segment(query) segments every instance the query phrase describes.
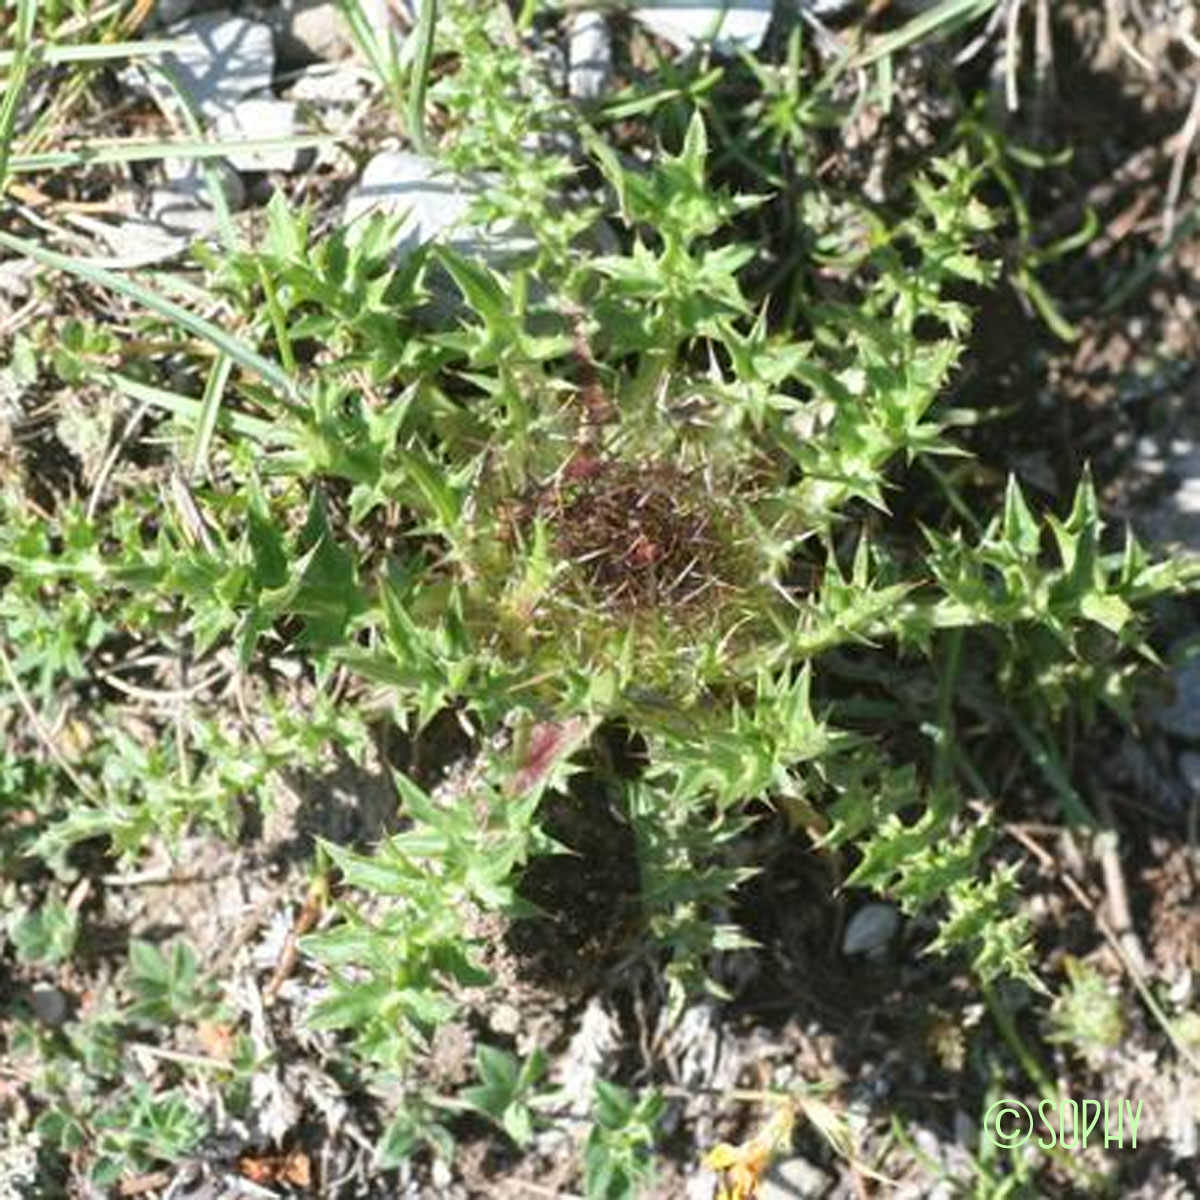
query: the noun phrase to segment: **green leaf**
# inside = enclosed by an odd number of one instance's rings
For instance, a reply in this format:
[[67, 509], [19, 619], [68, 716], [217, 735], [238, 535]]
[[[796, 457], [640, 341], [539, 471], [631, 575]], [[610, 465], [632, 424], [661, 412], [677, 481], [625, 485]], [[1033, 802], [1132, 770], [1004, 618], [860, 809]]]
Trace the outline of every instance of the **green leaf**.
[[1005, 491], [1003, 525], [1003, 538], [1025, 558], [1035, 560], [1040, 546], [1041, 532], [1025, 501], [1022, 491], [1015, 475], [1010, 474]]

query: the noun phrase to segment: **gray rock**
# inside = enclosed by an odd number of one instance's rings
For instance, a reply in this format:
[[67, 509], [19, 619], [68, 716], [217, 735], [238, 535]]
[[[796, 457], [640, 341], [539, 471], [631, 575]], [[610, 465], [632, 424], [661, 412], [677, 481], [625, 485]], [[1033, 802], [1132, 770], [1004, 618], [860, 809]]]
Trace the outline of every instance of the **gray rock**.
[[1151, 438], [1141, 438], [1136, 447], [1135, 466], [1141, 473], [1151, 476], [1162, 476], [1168, 474], [1178, 480], [1178, 486], [1153, 509], [1141, 517], [1138, 523], [1151, 540], [1168, 545], [1174, 545], [1193, 553], [1200, 553], [1200, 447], [1185, 439], [1174, 440], [1162, 450]]
[[1185, 783], [1193, 794], [1200, 796], [1200, 753], [1193, 751], [1186, 751], [1180, 755], [1178, 762], [1179, 771]]
[[203, 12], [211, 12], [229, 8], [229, 0], [157, 0], [146, 27], [156, 30], [177, 23], [190, 16]]
[[[184, 236], [193, 236], [206, 233], [213, 227], [215, 218], [209, 186], [199, 163], [194, 160], [187, 164], [187, 170], [169, 173], [168, 187], [153, 189], [150, 198], [150, 218], [169, 233]], [[220, 159], [215, 164], [227, 204], [233, 210], [239, 209], [245, 203], [245, 190], [240, 178], [234, 170]]]
[[305, 71], [285, 94], [291, 99], [316, 105], [339, 105], [350, 106], [358, 103], [366, 96], [369, 86], [364, 80], [362, 70], [350, 65], [337, 67], [314, 66]]
[[13, 258], [0, 263], [0, 293], [11, 297], [15, 300], [23, 300], [32, 289], [32, 281], [38, 270], [38, 264], [31, 259], [21, 259]]
[[1194, 991], [1194, 975], [1192, 970], [1183, 965], [1170, 983], [1168, 997], [1173, 1005], [1180, 1011], [1185, 1010], [1191, 1001]]
[[153, 23], [157, 25], [169, 25], [186, 17], [197, 7], [195, 0], [156, 0], [152, 16]]
[[1177, 662], [1173, 669], [1174, 698], [1172, 702], [1157, 709], [1154, 713], [1155, 722], [1167, 733], [1189, 741], [1200, 741], [1200, 647], [1196, 647], [1195, 652]]
[[65, 993], [54, 987], [35, 987], [31, 994], [31, 1004], [35, 1015], [39, 1021], [50, 1026], [59, 1026], [65, 1022], [69, 1013], [69, 1000]]
[[[221, 114], [216, 123], [216, 130], [220, 138], [231, 141], [253, 139], [284, 138], [295, 136], [297, 129], [297, 105], [290, 101], [254, 98], [239, 101], [231, 111]], [[269, 150], [230, 151], [227, 161], [239, 172], [296, 171], [304, 159], [311, 158], [311, 152], [288, 147]]]
[[[215, 225], [215, 215], [213, 210], [196, 201], [195, 197], [167, 188], [160, 188], [151, 190], [149, 201], [151, 218], [165, 235], [187, 239], [209, 232]], [[163, 243], [167, 258], [178, 251], [177, 243]]]
[[[194, 16], [168, 29], [165, 36], [180, 42], [180, 50], [164, 57], [164, 61], [202, 115], [214, 120], [220, 115], [233, 109], [239, 100], [255, 92], [266, 92], [273, 78], [275, 57], [270, 28], [265, 25], [220, 12]], [[152, 85], [157, 93], [162, 84], [156, 80]]]
[[500, 1003], [489, 1014], [489, 1028], [498, 1034], [509, 1035], [515, 1034], [521, 1027], [521, 1014], [512, 1004]]
[[162, 162], [168, 189], [192, 195], [205, 203], [211, 203], [211, 196], [206, 178], [205, 162], [215, 170], [226, 201], [232, 209], [239, 209], [245, 205], [245, 192], [241, 179], [231, 165], [224, 159], [167, 158]]
[[487, 179], [466, 180], [446, 171], [431, 159], [407, 152], [394, 151], [377, 154], [366, 166], [359, 183], [346, 200], [345, 221], [350, 226], [373, 210], [407, 214], [396, 250], [401, 260], [435, 239], [468, 258], [483, 258], [495, 265], [534, 248], [530, 233], [513, 225], [485, 231], [465, 223], [472, 202], [487, 184]]
[[[331, 61], [361, 56], [339, 4], [331, 0], [285, 0], [273, 6], [263, 14], [274, 35], [281, 65], [289, 67], [321, 60]], [[390, 27], [399, 34], [399, 28], [387, 0], [360, 0], [368, 24], [376, 34]], [[412, 7], [405, 4], [408, 15], [412, 16]]]
[[681, 4], [674, 0], [662, 0], [655, 4], [639, 6], [631, 14], [649, 30], [684, 52], [710, 42], [717, 51], [731, 54], [739, 47], [752, 51], [757, 49], [762, 42], [772, 17], [773, 0], [733, 0], [729, 3]]
[[603, 14], [595, 12], [579, 12], [569, 18], [569, 26], [567, 91], [573, 97], [580, 100], [594, 100], [602, 94], [607, 86], [612, 73], [612, 47], [608, 24]]
[[834, 1182], [828, 1174], [800, 1156], [781, 1159], [774, 1163], [761, 1180], [757, 1193], [759, 1200], [796, 1200], [824, 1195]]
[[842, 943], [842, 953], [849, 956], [863, 955], [869, 958], [879, 958], [885, 953], [888, 945], [900, 928], [900, 916], [890, 903], [868, 903], [856, 911], [846, 925]]
[[129, 269], [167, 260], [187, 249], [190, 240], [188, 236], [168, 232], [162, 225], [138, 216], [123, 218], [115, 222], [100, 221], [81, 214], [70, 214], [67, 218], [74, 225], [91, 233], [106, 247], [113, 257], [107, 262], [97, 256], [92, 256], [92, 264], [120, 269]]

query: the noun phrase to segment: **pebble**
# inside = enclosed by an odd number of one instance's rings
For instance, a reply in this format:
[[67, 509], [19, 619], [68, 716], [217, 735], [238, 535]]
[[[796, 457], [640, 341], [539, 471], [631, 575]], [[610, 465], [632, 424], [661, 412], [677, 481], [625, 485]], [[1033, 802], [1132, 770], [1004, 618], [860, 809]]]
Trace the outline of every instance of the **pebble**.
[[1200, 653], [1192, 652], [1187, 658], [1179, 659], [1174, 655], [1170, 657], [1176, 664], [1171, 672], [1174, 686], [1174, 698], [1171, 703], [1160, 707], [1154, 713], [1154, 719], [1163, 731], [1181, 739], [1200, 742]]
[[582, 101], [596, 100], [607, 88], [612, 72], [612, 46], [608, 24], [602, 13], [585, 11], [571, 15], [569, 19], [567, 90], [571, 96]]
[[322, 66], [309, 67], [296, 81], [287, 94], [293, 100], [322, 105], [353, 105], [363, 100], [370, 89], [362, 69], [352, 65], [334, 66]]
[[849, 956], [860, 955], [873, 959], [881, 958], [900, 927], [900, 915], [891, 904], [875, 902], [867, 904], [857, 910], [847, 923], [842, 940], [842, 953]]
[[[281, 67], [290, 68], [320, 60], [333, 61], [361, 57], [340, 5], [332, 0], [294, 0], [290, 3], [275, 5], [262, 15], [274, 34]], [[377, 35], [389, 27], [400, 32], [387, 0], [359, 0], [369, 26]], [[410, 25], [414, 19], [413, 5], [401, 3]]]
[[757, 1192], [758, 1200], [799, 1200], [803, 1198], [824, 1195], [834, 1182], [828, 1174], [802, 1157], [795, 1156], [781, 1159], [774, 1163], [762, 1179]]
[[[216, 131], [221, 138], [228, 141], [294, 137], [297, 131], [297, 104], [291, 101], [254, 98], [240, 100], [231, 111], [224, 113], [216, 120]], [[302, 161], [312, 158], [312, 151], [283, 146], [268, 150], [231, 150], [226, 159], [237, 171], [254, 172], [278, 171], [287, 172], [298, 170]]]
[[1186, 751], [1180, 755], [1178, 762], [1179, 772], [1184, 781], [1194, 794], [1200, 796], [1200, 753], [1193, 751]]
[[274, 71], [275, 53], [270, 29], [264, 24], [218, 12], [193, 16], [167, 30], [165, 36], [181, 43], [178, 52], [164, 56], [164, 63], [168, 65], [201, 114], [213, 120], [231, 109], [245, 96], [269, 89]]
[[69, 1012], [69, 1003], [67, 995], [56, 987], [34, 987], [31, 994], [31, 1003], [36, 1019], [49, 1026], [59, 1026], [66, 1020]]
[[633, 17], [653, 33], [685, 53], [697, 46], [709, 43], [719, 52], [733, 54], [739, 47], [753, 52], [763, 41], [772, 17], [773, 0], [733, 0], [729, 5], [713, 4], [680, 4], [673, 0], [664, 0], [657, 4], [640, 6], [632, 10]]
[[151, 18], [154, 25], [160, 26], [173, 24], [181, 20], [198, 8], [197, 0], [156, 0]]
[[1176, 544], [1191, 552], [1200, 552], [1200, 448], [1185, 440], [1177, 440], [1161, 450], [1155, 445], [1143, 445], [1150, 439], [1141, 439], [1137, 448], [1136, 465], [1139, 472], [1149, 476], [1169, 475], [1177, 484], [1171, 492], [1163, 497], [1153, 509], [1141, 516], [1138, 527], [1149, 540], [1167, 545]]
[[[198, 162], [192, 159], [184, 173], [169, 175], [169, 186], [154, 189], [150, 195], [150, 218], [169, 233], [191, 236], [207, 233], [215, 224], [215, 217], [205, 176]], [[241, 208], [245, 202], [245, 190], [239, 175], [225, 162], [216, 159], [218, 176], [228, 204], [232, 211]]]
[[0, 294], [4, 294], [16, 300], [22, 300], [31, 292], [34, 277], [39, 269], [38, 264], [31, 259], [22, 259], [14, 258], [0, 263]]
[[521, 1026], [521, 1014], [512, 1004], [500, 1003], [492, 1011], [489, 1016], [489, 1028], [495, 1033], [507, 1036], [515, 1035]]
[[1168, 993], [1168, 997], [1173, 1005], [1178, 1009], [1182, 1010], [1186, 1008], [1192, 999], [1194, 988], [1194, 975], [1191, 969], [1185, 966], [1180, 968], [1175, 978], [1171, 981]]
[[445, 244], [466, 257], [496, 263], [534, 247], [529, 234], [511, 227], [486, 231], [463, 224], [472, 203], [484, 184], [463, 179], [441, 169], [434, 160], [410, 152], [388, 151], [373, 156], [345, 204], [345, 223], [351, 225], [372, 210], [406, 214], [395, 252], [401, 261], [425, 244], [450, 233]]

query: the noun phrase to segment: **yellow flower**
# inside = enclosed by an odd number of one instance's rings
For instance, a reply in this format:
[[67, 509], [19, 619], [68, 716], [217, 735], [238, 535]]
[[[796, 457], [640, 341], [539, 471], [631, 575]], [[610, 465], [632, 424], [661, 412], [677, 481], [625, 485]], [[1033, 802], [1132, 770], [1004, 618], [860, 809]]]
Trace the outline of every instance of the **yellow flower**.
[[781, 1102], [768, 1124], [749, 1141], [737, 1147], [723, 1142], [710, 1151], [703, 1161], [708, 1169], [721, 1173], [723, 1177], [716, 1200], [753, 1200], [762, 1176], [776, 1153], [789, 1144], [795, 1117], [795, 1106], [789, 1098]]

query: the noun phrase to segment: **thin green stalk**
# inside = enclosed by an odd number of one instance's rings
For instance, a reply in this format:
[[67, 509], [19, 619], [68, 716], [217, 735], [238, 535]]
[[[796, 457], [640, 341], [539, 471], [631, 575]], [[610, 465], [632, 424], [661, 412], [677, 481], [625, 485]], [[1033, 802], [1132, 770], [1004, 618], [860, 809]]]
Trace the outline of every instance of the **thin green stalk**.
[[37, 0], [19, 0], [15, 36], [16, 48], [11, 57], [12, 71], [6, 83], [3, 100], [0, 104], [0, 195], [3, 194], [8, 177], [9, 161], [18, 108], [33, 57], [32, 48], [33, 31], [37, 12]]
[[437, 11], [436, 0], [421, 0], [417, 26], [415, 31], [416, 45], [416, 55], [412, 68], [408, 99], [408, 124], [409, 136], [417, 150], [423, 153], [429, 153], [429, 145], [424, 126], [424, 108], [433, 51]]
[[227, 157], [233, 150], [252, 152], [286, 148], [300, 150], [328, 145], [337, 139], [331, 135], [314, 135], [277, 138], [251, 139], [214, 142], [195, 140], [140, 142], [126, 140], [100, 141], [74, 149], [12, 155], [9, 166], [13, 173], [50, 171], [88, 165], [150, 161], [169, 157], [199, 159]]
[[1026, 1073], [1035, 1083], [1043, 1099], [1057, 1104], [1058, 1091], [1039, 1059], [1025, 1044], [1017, 1030], [1011, 1014], [1000, 999], [991, 985], [980, 979], [979, 984], [985, 1003], [1004, 1040], [1018, 1060]]
[[288, 401], [298, 401], [299, 393], [295, 381], [276, 363], [259, 354], [250, 346], [215, 323], [200, 317], [132, 280], [48, 249], [26, 239], [0, 231], [0, 245], [50, 268], [63, 271], [128, 298], [181, 327], [223, 352], [246, 369], [257, 374], [280, 396]]
[[949, 790], [953, 777], [954, 746], [955, 740], [954, 717], [954, 700], [959, 672], [963, 639], [962, 627], [950, 630], [946, 637], [945, 659], [939, 677], [938, 712], [938, 735], [934, 768], [935, 791], [940, 795]]
[[203, 472], [208, 470], [208, 456], [216, 428], [222, 399], [232, 371], [233, 361], [227, 354], [219, 353], [208, 376], [200, 407], [200, 418], [193, 435], [190, 459], [189, 477], [195, 479]]
[[264, 260], [260, 259], [258, 263], [258, 275], [264, 291], [268, 314], [274, 329], [282, 366], [289, 376], [294, 376], [296, 372], [296, 363], [286, 318], [280, 303], [275, 282], [266, 268]]
[[[158, 39], [142, 41], [73, 45], [61, 45], [40, 47], [37, 57], [39, 61], [51, 65], [76, 62], [106, 62], [117, 59], [146, 58], [179, 51], [179, 39]], [[19, 62], [24, 55], [18, 32], [18, 49], [11, 51], [0, 51], [0, 69]], [[21, 1], [36, 10], [36, 0]], [[18, 15], [18, 30], [22, 27]]]

